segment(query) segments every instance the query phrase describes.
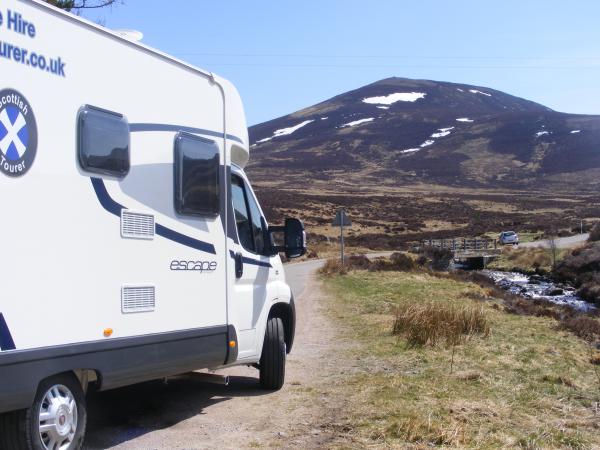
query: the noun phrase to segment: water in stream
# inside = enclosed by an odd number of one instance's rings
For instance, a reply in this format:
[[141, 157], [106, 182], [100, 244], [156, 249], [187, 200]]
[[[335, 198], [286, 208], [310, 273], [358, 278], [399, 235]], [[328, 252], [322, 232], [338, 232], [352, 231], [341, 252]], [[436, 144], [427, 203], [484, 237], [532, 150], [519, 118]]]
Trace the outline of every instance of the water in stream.
[[544, 299], [556, 304], [569, 306], [580, 311], [587, 311], [595, 309], [595, 306], [585, 301], [576, 295], [575, 289], [569, 286], [559, 285], [541, 277], [535, 276], [530, 276], [515, 272], [508, 272], [489, 270], [483, 270], [481, 273], [492, 279], [497, 285], [511, 293], [532, 299]]

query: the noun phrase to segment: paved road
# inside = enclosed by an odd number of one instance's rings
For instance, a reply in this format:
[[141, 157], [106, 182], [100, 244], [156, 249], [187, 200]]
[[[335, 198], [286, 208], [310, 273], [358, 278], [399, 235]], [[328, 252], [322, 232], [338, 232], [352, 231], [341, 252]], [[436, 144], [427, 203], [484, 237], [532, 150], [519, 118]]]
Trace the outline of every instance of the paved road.
[[[585, 242], [589, 238], [589, 233], [586, 233], [573, 236], [561, 238], [557, 238], [556, 241], [557, 248], [561, 249], [574, 247]], [[518, 245], [521, 247], [536, 248], [534, 247], [550, 248], [550, 240], [541, 240], [537, 241], [525, 243]]]
[[311, 274], [324, 264], [325, 260], [321, 259], [317, 260], [314, 260], [288, 264], [285, 267], [286, 281], [290, 286], [295, 297], [299, 298], [304, 291]]

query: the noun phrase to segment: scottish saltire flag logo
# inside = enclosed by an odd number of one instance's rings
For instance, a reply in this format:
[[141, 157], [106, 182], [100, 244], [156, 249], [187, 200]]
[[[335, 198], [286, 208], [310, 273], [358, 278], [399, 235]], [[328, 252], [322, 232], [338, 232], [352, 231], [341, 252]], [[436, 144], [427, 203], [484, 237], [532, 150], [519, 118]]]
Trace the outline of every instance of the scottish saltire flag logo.
[[17, 91], [10, 89], [0, 90], [0, 171], [9, 176], [16, 177], [24, 175], [29, 169], [34, 161], [37, 149], [37, 126], [31, 106], [25, 97]]
[[8, 106], [0, 112], [0, 148], [8, 160], [15, 161], [19, 160], [25, 153], [27, 149], [28, 137], [28, 133], [27, 124], [23, 115], [15, 106]]

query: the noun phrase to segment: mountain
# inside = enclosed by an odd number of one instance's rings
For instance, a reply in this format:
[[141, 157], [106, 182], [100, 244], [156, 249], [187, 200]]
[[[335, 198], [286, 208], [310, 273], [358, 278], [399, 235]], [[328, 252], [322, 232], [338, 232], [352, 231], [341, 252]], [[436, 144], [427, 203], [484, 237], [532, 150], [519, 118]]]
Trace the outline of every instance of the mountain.
[[565, 227], [573, 217], [600, 217], [597, 193], [600, 186], [600, 116], [565, 114], [536, 103], [485, 87], [436, 81], [389, 78], [340, 95], [318, 104], [250, 128], [251, 156], [248, 171], [270, 213], [277, 219], [292, 213], [302, 214], [322, 235], [328, 235], [329, 216], [341, 205], [351, 208], [357, 222], [356, 233], [364, 235], [391, 234], [407, 239], [431, 234], [452, 236], [458, 233], [483, 233], [493, 227], [510, 226], [533, 230]]
[[446, 184], [500, 186], [539, 184], [546, 177], [600, 168], [600, 117], [559, 113], [539, 104], [484, 87], [442, 82], [389, 78], [335, 97], [319, 104], [250, 128], [252, 148], [251, 168], [291, 172], [306, 171], [317, 172], [320, 177], [333, 176], [341, 170], [375, 181], [383, 179], [394, 183], [421, 180]]

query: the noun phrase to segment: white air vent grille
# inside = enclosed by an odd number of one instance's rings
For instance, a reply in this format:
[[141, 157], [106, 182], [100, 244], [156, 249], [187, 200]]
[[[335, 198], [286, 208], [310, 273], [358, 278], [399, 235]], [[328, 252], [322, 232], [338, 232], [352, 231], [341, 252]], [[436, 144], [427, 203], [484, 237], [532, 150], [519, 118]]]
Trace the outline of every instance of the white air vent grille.
[[146, 312], [155, 310], [155, 286], [124, 286], [122, 289], [122, 312], [127, 313]]
[[154, 239], [155, 227], [154, 217], [152, 214], [138, 213], [123, 209], [121, 213], [121, 234], [123, 238], [146, 239]]

